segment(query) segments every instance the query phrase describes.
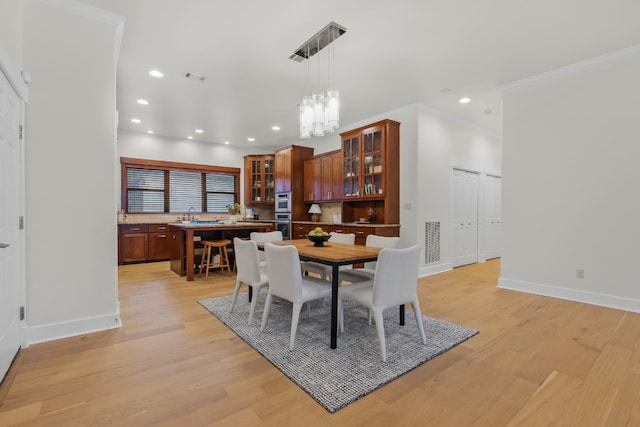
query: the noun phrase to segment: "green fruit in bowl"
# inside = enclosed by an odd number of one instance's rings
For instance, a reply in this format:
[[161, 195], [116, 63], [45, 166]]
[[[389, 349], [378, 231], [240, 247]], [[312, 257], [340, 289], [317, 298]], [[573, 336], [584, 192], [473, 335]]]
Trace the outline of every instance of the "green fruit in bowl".
[[330, 233], [325, 232], [321, 227], [316, 227], [316, 228], [310, 231], [309, 234], [311, 236], [326, 236]]

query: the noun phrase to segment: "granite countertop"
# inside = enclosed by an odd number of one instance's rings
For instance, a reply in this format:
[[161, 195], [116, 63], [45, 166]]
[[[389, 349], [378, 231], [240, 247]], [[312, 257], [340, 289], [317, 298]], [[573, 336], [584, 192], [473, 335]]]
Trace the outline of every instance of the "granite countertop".
[[299, 221], [293, 220], [292, 222], [299, 224], [311, 225], [324, 226], [333, 226], [350, 227], [354, 226], [359, 227], [373, 227], [377, 228], [392, 227], [399, 227], [401, 224], [382, 224], [372, 223], [350, 222], [345, 223], [321, 222], [303, 221]]
[[241, 222], [231, 223], [227, 221], [220, 222], [206, 221], [197, 221], [192, 223], [188, 222], [172, 222], [168, 223], [168, 225], [181, 228], [214, 228], [218, 227], [223, 228], [247, 228], [258, 227], [259, 221], [249, 222]]
[[[139, 225], [146, 224], [150, 225], [157, 224], [179, 224], [175, 216], [167, 217], [138, 217], [133, 215], [129, 216], [126, 222], [122, 221], [117, 222], [120, 225]], [[261, 219], [257, 220], [249, 219], [242, 219], [237, 222], [256, 223], [275, 223], [275, 219]], [[205, 217], [203, 218], [198, 218], [199, 221], [204, 222], [214, 221], [217, 220], [221, 221], [225, 221], [228, 219]]]

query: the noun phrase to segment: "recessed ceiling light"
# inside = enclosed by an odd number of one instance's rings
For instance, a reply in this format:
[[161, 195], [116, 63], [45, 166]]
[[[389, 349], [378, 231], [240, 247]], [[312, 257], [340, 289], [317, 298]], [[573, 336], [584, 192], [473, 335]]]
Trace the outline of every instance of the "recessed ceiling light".
[[272, 125], [272, 130], [275, 131], [279, 131], [281, 129], [280, 126], [274, 125], [273, 127]]
[[471, 99], [467, 97], [464, 97], [459, 100], [459, 103], [464, 104], [468, 103], [472, 100]]
[[147, 105], [150, 103], [147, 100], [143, 99], [138, 99], [137, 102], [138, 104], [143, 105]]
[[191, 140], [193, 139], [193, 136], [188, 136], [187, 138]]
[[136, 118], [132, 118], [131, 121], [132, 123], [136, 123], [137, 124], [141, 123], [141, 120]]
[[256, 139], [252, 137], [248, 137], [247, 140], [247, 141], [252, 142], [256, 141], [254, 140]]
[[154, 77], [159, 78], [163, 77], [163, 73], [161, 71], [153, 69], [155, 70], [149, 70], [149, 74]]
[[195, 132], [201, 134], [203, 133], [203, 130], [201, 129], [195, 129]]
[[231, 143], [229, 141], [225, 141], [224, 143], [225, 145], [229, 145]]
[[152, 130], [148, 130], [147, 133], [152, 134], [155, 132]]

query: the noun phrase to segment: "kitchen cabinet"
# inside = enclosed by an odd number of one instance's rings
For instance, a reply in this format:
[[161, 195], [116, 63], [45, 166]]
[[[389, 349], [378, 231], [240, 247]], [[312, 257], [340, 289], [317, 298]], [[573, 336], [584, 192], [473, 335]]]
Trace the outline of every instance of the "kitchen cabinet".
[[169, 249], [169, 242], [168, 225], [164, 224], [150, 224], [148, 227], [148, 236], [147, 240], [148, 246], [148, 260], [152, 261], [159, 260], [165, 260], [170, 258]]
[[333, 201], [341, 199], [342, 174], [342, 150], [338, 150], [316, 156], [311, 159], [305, 160], [304, 169], [304, 191], [305, 201], [310, 202]]
[[291, 192], [291, 212], [293, 220], [302, 220], [307, 218], [304, 204], [305, 200], [304, 177], [304, 161], [313, 157], [314, 148], [292, 145], [275, 151], [274, 171], [276, 193]]
[[244, 157], [244, 165], [245, 175], [244, 182], [245, 186], [244, 197], [244, 202], [246, 206], [265, 205], [273, 205], [275, 201], [275, 155], [249, 155]]
[[346, 214], [343, 208], [343, 220], [352, 221], [368, 217], [368, 208], [374, 208], [378, 223], [399, 223], [399, 129], [400, 123], [390, 120], [383, 120], [357, 129], [355, 129], [341, 134], [342, 146], [342, 199], [347, 203]]
[[355, 244], [360, 245], [365, 245], [367, 235], [374, 234], [380, 236], [386, 236], [395, 237], [399, 236], [400, 225], [360, 225], [317, 223], [301, 221], [302, 222], [293, 222], [292, 226], [293, 234], [293, 239], [305, 238], [308, 233], [316, 227], [321, 227], [325, 232], [354, 233], [356, 237]]
[[337, 200], [341, 199], [342, 167], [342, 161], [341, 150], [337, 150], [326, 154], [321, 157], [321, 200], [326, 201]]
[[169, 245], [168, 226], [165, 224], [120, 224], [118, 236], [118, 261], [119, 265], [129, 263], [155, 261], [165, 260], [169, 259]]
[[148, 250], [147, 239], [148, 229], [147, 225], [120, 225], [118, 238], [119, 248], [119, 264], [122, 264], [132, 262], [143, 262], [148, 260]]
[[291, 192], [292, 161], [292, 147], [279, 150], [275, 154], [275, 170], [276, 192], [278, 193]]
[[313, 202], [320, 199], [321, 191], [321, 184], [319, 180], [321, 175], [321, 164], [316, 157], [304, 160], [304, 171], [303, 176], [304, 198], [305, 202]]
[[306, 235], [312, 230], [318, 226], [317, 224], [301, 223], [297, 223], [293, 222], [292, 225], [292, 239], [301, 239], [306, 238]]

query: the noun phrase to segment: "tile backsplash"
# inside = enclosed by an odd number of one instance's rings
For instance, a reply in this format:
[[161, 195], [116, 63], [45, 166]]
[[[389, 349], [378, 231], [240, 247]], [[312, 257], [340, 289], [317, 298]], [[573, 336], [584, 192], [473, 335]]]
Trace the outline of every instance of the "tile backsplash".
[[[186, 214], [181, 215], [177, 214], [126, 214], [122, 215], [118, 214], [118, 223], [139, 224], [169, 223], [178, 221], [187, 216]], [[274, 212], [273, 208], [265, 207], [253, 207], [253, 214], [258, 214], [259, 219], [266, 220], [274, 219]], [[196, 218], [200, 220], [227, 220], [230, 216], [226, 214], [196, 213]], [[245, 219], [245, 209], [244, 205], [238, 219]]]

